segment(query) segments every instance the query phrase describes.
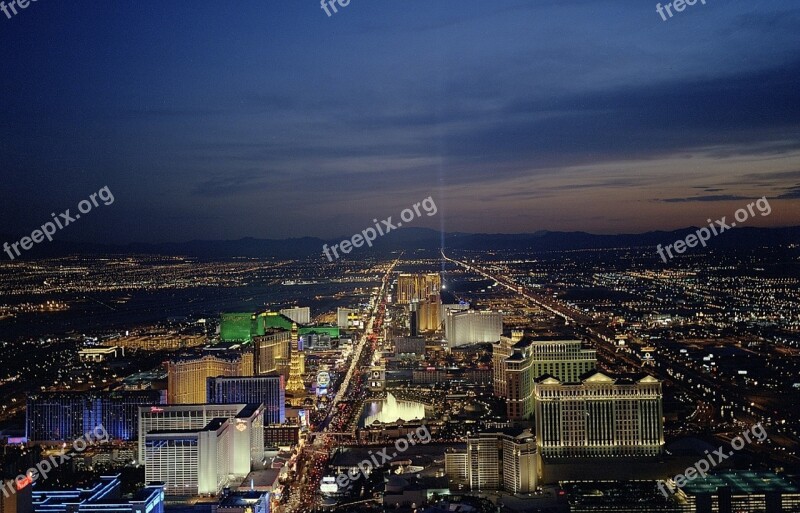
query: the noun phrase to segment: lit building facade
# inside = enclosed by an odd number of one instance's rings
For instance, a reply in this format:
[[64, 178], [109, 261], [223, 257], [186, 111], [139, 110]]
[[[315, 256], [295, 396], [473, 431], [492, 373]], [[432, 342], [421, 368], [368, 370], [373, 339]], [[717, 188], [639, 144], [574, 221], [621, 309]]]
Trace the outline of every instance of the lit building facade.
[[293, 323], [291, 331], [291, 336], [290, 349], [291, 347], [289, 376], [286, 385], [286, 394], [294, 404], [302, 404], [307, 392], [303, 379], [303, 375], [305, 370], [305, 356], [301, 349], [301, 344], [297, 325]]
[[540, 454], [544, 458], [573, 457], [635, 456], [650, 456], [660, 454], [664, 444], [662, 394], [661, 382], [649, 375], [638, 379], [610, 377], [600, 372], [595, 372], [576, 383], [565, 383], [551, 376], [545, 376], [537, 379], [534, 385], [536, 432]]
[[445, 337], [449, 348], [464, 345], [483, 343], [494, 343], [500, 340], [502, 332], [502, 314], [498, 312], [469, 310], [465, 311], [448, 311], [445, 320]]
[[194, 347], [202, 345], [208, 340], [205, 334], [156, 333], [140, 335], [134, 335], [117, 338], [112, 340], [113, 344], [120, 348], [138, 349], [150, 351], [167, 351]]
[[31, 394], [27, 397], [26, 410], [26, 435], [29, 442], [50, 443], [74, 440], [103, 425], [111, 439], [123, 441], [136, 440], [138, 435], [138, 411], [141, 406], [157, 405], [163, 403], [163, 394], [158, 390], [126, 390], [107, 392], [101, 391], [79, 392], [40, 392]]
[[311, 316], [310, 307], [295, 307], [280, 310], [281, 314], [286, 316], [294, 322], [298, 324], [310, 324], [311, 320]]
[[247, 403], [262, 403], [264, 407], [264, 424], [282, 424], [285, 420], [285, 386], [283, 376], [277, 375], [269, 376], [241, 377], [223, 377], [207, 378], [207, 402], [214, 404]]
[[254, 355], [252, 351], [240, 352], [231, 352], [185, 357], [181, 357], [167, 362], [168, 384], [167, 403], [172, 404], [197, 404], [206, 402], [206, 383], [208, 377], [229, 376], [252, 376], [254, 372]]
[[534, 413], [533, 381], [540, 376], [549, 375], [563, 382], [580, 382], [580, 377], [596, 368], [596, 351], [592, 349], [583, 349], [581, 340], [567, 340], [551, 337], [525, 337], [519, 332], [515, 332], [510, 339], [503, 337], [493, 347], [494, 394], [507, 399], [507, 417], [512, 420], [529, 419]]
[[224, 342], [250, 342], [254, 336], [259, 336], [264, 334], [265, 328], [264, 314], [259, 314], [251, 312], [230, 312], [221, 314], [220, 323], [220, 340]]
[[217, 495], [228, 483], [229, 476], [234, 474], [231, 459], [233, 452], [233, 428], [230, 419], [216, 418], [201, 428], [170, 431], [154, 431], [143, 436], [146, 460], [145, 469], [145, 483], [164, 483], [165, 494], [169, 496], [190, 497], [201, 495]]
[[140, 460], [147, 465], [147, 453], [145, 445], [148, 435], [155, 432], [161, 433], [198, 432], [206, 427], [215, 419], [229, 419], [235, 432], [232, 438], [236, 455], [233, 466], [236, 474], [249, 472], [249, 465], [262, 461], [264, 449], [263, 405], [255, 403], [238, 403], [236, 404], [215, 404], [169, 405], [139, 409], [139, 448]]
[[[243, 479], [253, 467], [262, 465], [264, 455], [264, 437], [262, 404], [238, 404], [234, 405], [197, 405], [171, 406], [141, 411], [140, 430], [141, 434], [139, 444], [145, 467], [145, 482], [150, 483], [164, 483], [166, 495], [173, 496], [217, 495], [229, 482], [230, 478]], [[207, 423], [201, 422], [210, 417]]]
[[535, 490], [538, 484], [538, 470], [537, 447], [534, 437], [530, 430], [506, 430], [495, 432], [486, 432], [468, 437], [466, 451], [448, 451], [445, 455], [445, 469], [449, 479], [466, 482], [472, 491], [497, 490], [504, 490], [511, 493], [529, 493]]
[[800, 488], [791, 481], [782, 476], [770, 471], [725, 470], [711, 473], [705, 476], [697, 476], [676, 493], [685, 501], [691, 511], [699, 513], [734, 512], [752, 512], [779, 513], [800, 511]]
[[100, 476], [100, 481], [93, 486], [85, 489], [81, 488], [67, 490], [47, 491], [36, 491], [32, 493], [34, 513], [164, 513], [164, 488], [160, 485], [154, 485], [146, 486], [137, 492], [129, 499], [122, 499], [120, 475]]
[[16, 480], [17, 475], [12, 479], [7, 479], [3, 477], [3, 469], [0, 467], [0, 513], [33, 513], [32, 498], [32, 494], [33, 482], [27, 474], [24, 479]]
[[397, 285], [397, 303], [404, 305], [423, 300], [427, 300], [432, 295], [439, 295], [441, 288], [441, 278], [439, 273], [415, 274], [403, 273], [399, 275]]
[[344, 329], [359, 328], [363, 326], [363, 323], [356, 309], [342, 308], [337, 308], [337, 327]]
[[255, 375], [260, 375], [278, 372], [283, 362], [288, 361], [289, 349], [289, 345], [291, 341], [291, 331], [278, 328], [268, 328], [264, 335], [254, 337], [252, 342], [254, 357], [255, 371]]
[[439, 331], [442, 325], [441, 314], [441, 300], [439, 294], [429, 296], [426, 300], [421, 301], [417, 309], [418, 327], [420, 332], [433, 331]]

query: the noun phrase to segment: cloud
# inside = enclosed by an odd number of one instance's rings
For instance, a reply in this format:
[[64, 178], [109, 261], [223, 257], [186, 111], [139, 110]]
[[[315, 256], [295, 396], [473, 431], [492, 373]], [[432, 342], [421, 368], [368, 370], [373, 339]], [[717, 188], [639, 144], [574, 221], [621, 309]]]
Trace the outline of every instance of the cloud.
[[701, 202], [718, 202], [723, 201], [746, 200], [751, 198], [734, 195], [708, 195], [704, 196], [700, 196], [683, 198], [670, 198], [659, 200], [668, 203], [678, 203]]

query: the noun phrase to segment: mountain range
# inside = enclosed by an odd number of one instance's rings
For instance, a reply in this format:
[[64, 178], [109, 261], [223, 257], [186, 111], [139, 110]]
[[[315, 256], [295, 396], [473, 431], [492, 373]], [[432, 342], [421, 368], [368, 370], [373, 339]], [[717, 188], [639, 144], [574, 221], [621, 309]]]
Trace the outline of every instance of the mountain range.
[[[560, 250], [599, 249], [641, 247], [671, 244], [696, 231], [695, 226], [671, 231], [655, 231], [637, 234], [600, 235], [583, 232], [566, 232], [544, 231], [520, 234], [493, 234], [452, 232], [444, 233], [426, 228], [401, 228], [377, 239], [372, 248], [355, 248], [349, 253], [348, 258], [357, 258], [361, 254], [386, 254], [399, 250], [424, 250], [437, 251], [442, 247], [459, 250], [466, 249], [481, 251], [493, 250], [515, 252], [536, 252]], [[93, 255], [106, 254], [145, 254], [210, 258], [254, 257], [259, 258], [323, 258], [322, 249], [324, 244], [331, 246], [342, 241], [345, 237], [329, 240], [313, 237], [282, 239], [262, 239], [247, 237], [234, 240], [194, 240], [185, 242], [112, 244], [93, 242], [74, 242], [57, 240], [37, 244], [30, 250], [23, 253], [21, 258], [38, 258], [79, 254]], [[709, 240], [709, 247], [724, 249], [774, 247], [783, 244], [800, 244], [800, 227], [769, 228], [739, 227], [725, 232]], [[0, 235], [0, 243], [19, 240], [18, 236]]]

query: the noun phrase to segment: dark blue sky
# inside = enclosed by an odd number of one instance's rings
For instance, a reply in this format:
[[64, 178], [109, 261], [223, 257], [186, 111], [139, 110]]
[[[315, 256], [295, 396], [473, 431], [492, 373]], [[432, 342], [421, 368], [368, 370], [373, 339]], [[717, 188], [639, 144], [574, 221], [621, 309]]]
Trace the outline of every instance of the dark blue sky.
[[114, 205], [98, 209], [57, 235], [65, 239], [119, 242], [220, 238], [348, 235], [432, 195], [440, 209], [437, 216], [416, 221], [415, 225], [473, 232], [525, 232], [546, 229], [618, 233], [696, 225], [727, 214], [765, 194], [771, 201], [773, 214], [750, 221], [751, 226], [800, 225], [800, 5], [794, 0], [706, 0], [663, 22], [651, 0], [532, 1], [528, 0], [353, 0], [329, 19], [316, 0], [121, 2], [39, 0], [9, 20], [0, 13], [0, 168], [0, 233], [27, 233], [107, 184], [115, 196]]

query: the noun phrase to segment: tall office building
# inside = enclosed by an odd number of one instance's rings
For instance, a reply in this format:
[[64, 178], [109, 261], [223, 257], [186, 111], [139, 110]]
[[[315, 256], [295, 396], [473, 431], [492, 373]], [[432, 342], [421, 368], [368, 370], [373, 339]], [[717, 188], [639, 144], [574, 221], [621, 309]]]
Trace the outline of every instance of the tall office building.
[[149, 485], [139, 490], [129, 498], [123, 498], [120, 474], [100, 477], [100, 481], [89, 488], [80, 488], [64, 490], [39, 490], [32, 493], [34, 513], [97, 513], [101, 512], [116, 513], [164, 513], [164, 487], [160, 485]]
[[538, 475], [537, 449], [535, 440], [530, 430], [503, 430], [496, 432], [484, 432], [468, 437], [466, 452], [463, 456], [459, 450], [446, 453], [446, 472], [449, 478], [458, 481], [466, 481], [472, 491], [503, 490], [513, 493], [528, 493], [536, 490]]
[[536, 435], [540, 453], [543, 458], [622, 456], [648, 456], [660, 454], [664, 443], [663, 426], [662, 391], [661, 382], [651, 376], [636, 378], [614, 378], [596, 371], [576, 383], [565, 383], [551, 376], [540, 377], [534, 384]]
[[401, 273], [398, 278], [397, 289], [397, 304], [407, 305], [416, 301], [427, 300], [432, 295], [439, 295], [441, 288], [441, 278], [439, 273], [415, 274]]
[[30, 442], [55, 442], [72, 441], [102, 425], [111, 439], [125, 441], [136, 440], [138, 435], [138, 410], [139, 406], [157, 405], [163, 402], [162, 392], [155, 390], [143, 390], [127, 391], [41, 392], [31, 394], [27, 397], [26, 410], [26, 435]]
[[207, 378], [207, 402], [214, 404], [239, 403], [262, 403], [264, 407], [264, 424], [282, 424], [285, 420], [285, 386], [283, 376], [277, 375], [269, 376], [241, 377], [221, 377]]
[[290, 319], [294, 322], [298, 324], [311, 324], [311, 318], [310, 307], [294, 307], [280, 310], [280, 313], [284, 315]]
[[498, 312], [470, 310], [466, 311], [448, 311], [445, 320], [445, 337], [450, 348], [464, 345], [482, 343], [494, 343], [500, 340], [502, 332], [502, 314]]
[[205, 404], [139, 408], [139, 441], [140, 459], [145, 465], [145, 479], [147, 483], [163, 482], [168, 496], [192, 496], [202, 494], [217, 494], [228, 482], [230, 478], [244, 478], [252, 469], [262, 466], [264, 455], [263, 405], [252, 404]]
[[289, 350], [289, 346], [291, 342], [291, 331], [277, 328], [270, 328], [266, 330], [264, 335], [254, 337], [252, 342], [254, 357], [255, 371], [255, 375], [261, 375], [278, 372], [282, 363], [288, 361]]
[[534, 412], [533, 383], [536, 378], [546, 375], [552, 376], [564, 382], [579, 382], [581, 376], [595, 369], [596, 365], [596, 350], [584, 349], [580, 340], [567, 340], [556, 337], [527, 337], [518, 332], [514, 332], [511, 339], [504, 337], [493, 346], [494, 395], [506, 398], [507, 415], [511, 420], [529, 419]]
[[253, 352], [237, 352], [232, 351], [213, 354], [204, 354], [195, 356], [179, 357], [167, 362], [168, 383], [167, 404], [194, 404], [206, 402], [206, 381], [208, 377], [229, 376], [252, 376], [254, 372], [254, 357]]

